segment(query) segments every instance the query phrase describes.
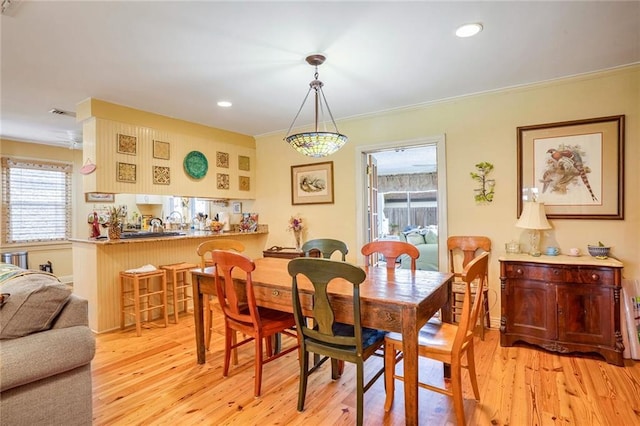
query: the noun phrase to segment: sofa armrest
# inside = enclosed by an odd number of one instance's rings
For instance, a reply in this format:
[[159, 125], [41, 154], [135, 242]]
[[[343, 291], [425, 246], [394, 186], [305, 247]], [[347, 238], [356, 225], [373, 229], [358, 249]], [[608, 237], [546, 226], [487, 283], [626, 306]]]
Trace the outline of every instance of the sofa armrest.
[[52, 329], [56, 329], [77, 326], [88, 326], [88, 301], [72, 293], [69, 299], [59, 314], [52, 326]]
[[86, 326], [76, 326], [45, 331], [14, 339], [0, 341], [0, 390], [3, 391], [65, 372], [90, 363], [95, 354], [95, 337], [92, 331]]

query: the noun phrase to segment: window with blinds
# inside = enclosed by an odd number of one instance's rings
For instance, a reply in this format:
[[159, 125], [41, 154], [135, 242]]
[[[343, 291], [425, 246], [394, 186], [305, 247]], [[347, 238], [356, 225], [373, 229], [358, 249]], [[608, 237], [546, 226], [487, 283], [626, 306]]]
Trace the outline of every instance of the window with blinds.
[[4, 242], [13, 243], [63, 241], [69, 238], [71, 234], [71, 189], [72, 165], [67, 163], [59, 163], [2, 157], [2, 219], [4, 226], [3, 232]]

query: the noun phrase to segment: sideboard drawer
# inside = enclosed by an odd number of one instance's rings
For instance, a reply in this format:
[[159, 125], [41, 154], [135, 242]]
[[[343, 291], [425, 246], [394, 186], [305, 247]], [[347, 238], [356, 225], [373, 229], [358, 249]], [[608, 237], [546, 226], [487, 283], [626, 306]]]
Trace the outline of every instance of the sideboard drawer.
[[538, 266], [521, 264], [517, 264], [507, 264], [505, 269], [507, 278], [527, 279], [531, 280], [553, 282], [565, 282], [565, 275], [562, 267], [559, 267], [551, 265]]
[[611, 285], [614, 281], [614, 271], [610, 269], [575, 268], [577, 269], [567, 269], [565, 272], [565, 278], [567, 282], [571, 282], [583, 284], [588, 284]]

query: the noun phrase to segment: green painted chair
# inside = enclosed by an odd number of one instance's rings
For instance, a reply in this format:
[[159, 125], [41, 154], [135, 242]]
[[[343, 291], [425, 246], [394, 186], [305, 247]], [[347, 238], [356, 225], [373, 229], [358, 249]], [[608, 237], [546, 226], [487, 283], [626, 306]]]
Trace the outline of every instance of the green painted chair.
[[[300, 376], [298, 402], [298, 411], [303, 411], [309, 374], [318, 366], [309, 371], [309, 352], [332, 358], [332, 377], [337, 370], [338, 360], [356, 364], [357, 412], [357, 425], [363, 425], [363, 395], [385, 370], [381, 368], [365, 385], [364, 380], [364, 362], [383, 345], [386, 332], [362, 327], [361, 322], [359, 285], [367, 278], [364, 270], [348, 263], [320, 258], [295, 258], [288, 263], [288, 270], [292, 278], [293, 307], [301, 353], [300, 362]], [[334, 279], [345, 279], [353, 285], [353, 305], [350, 310], [353, 316], [353, 325], [337, 322], [335, 308], [331, 305], [328, 289]], [[302, 308], [298, 283], [298, 275], [308, 278], [314, 286], [313, 326], [308, 326]]]
[[312, 257], [312, 252], [315, 251], [320, 252], [323, 258], [328, 259], [338, 250], [342, 256], [342, 261], [345, 261], [348, 250], [347, 244], [339, 240], [331, 239], [315, 239], [307, 241], [303, 244], [302, 249], [306, 257]]

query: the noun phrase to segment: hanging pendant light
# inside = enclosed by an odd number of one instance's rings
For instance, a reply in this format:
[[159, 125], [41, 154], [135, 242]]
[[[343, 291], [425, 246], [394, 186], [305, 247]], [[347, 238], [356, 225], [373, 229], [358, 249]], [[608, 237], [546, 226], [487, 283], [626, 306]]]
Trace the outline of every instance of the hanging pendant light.
[[[287, 136], [284, 138], [294, 149], [303, 154], [312, 157], [324, 157], [332, 154], [339, 150], [348, 140], [347, 136], [339, 133], [338, 129], [325, 97], [324, 93], [322, 89], [323, 83], [318, 80], [318, 66], [324, 63], [326, 57], [320, 54], [315, 54], [307, 57], [306, 60], [310, 65], [315, 66], [314, 80], [310, 82], [308, 92], [304, 99], [300, 108], [287, 132]], [[314, 91], [315, 103], [315, 131], [289, 135], [312, 89]], [[319, 131], [319, 117], [322, 116], [324, 111], [323, 102], [327, 110], [336, 132], [323, 131]]]

